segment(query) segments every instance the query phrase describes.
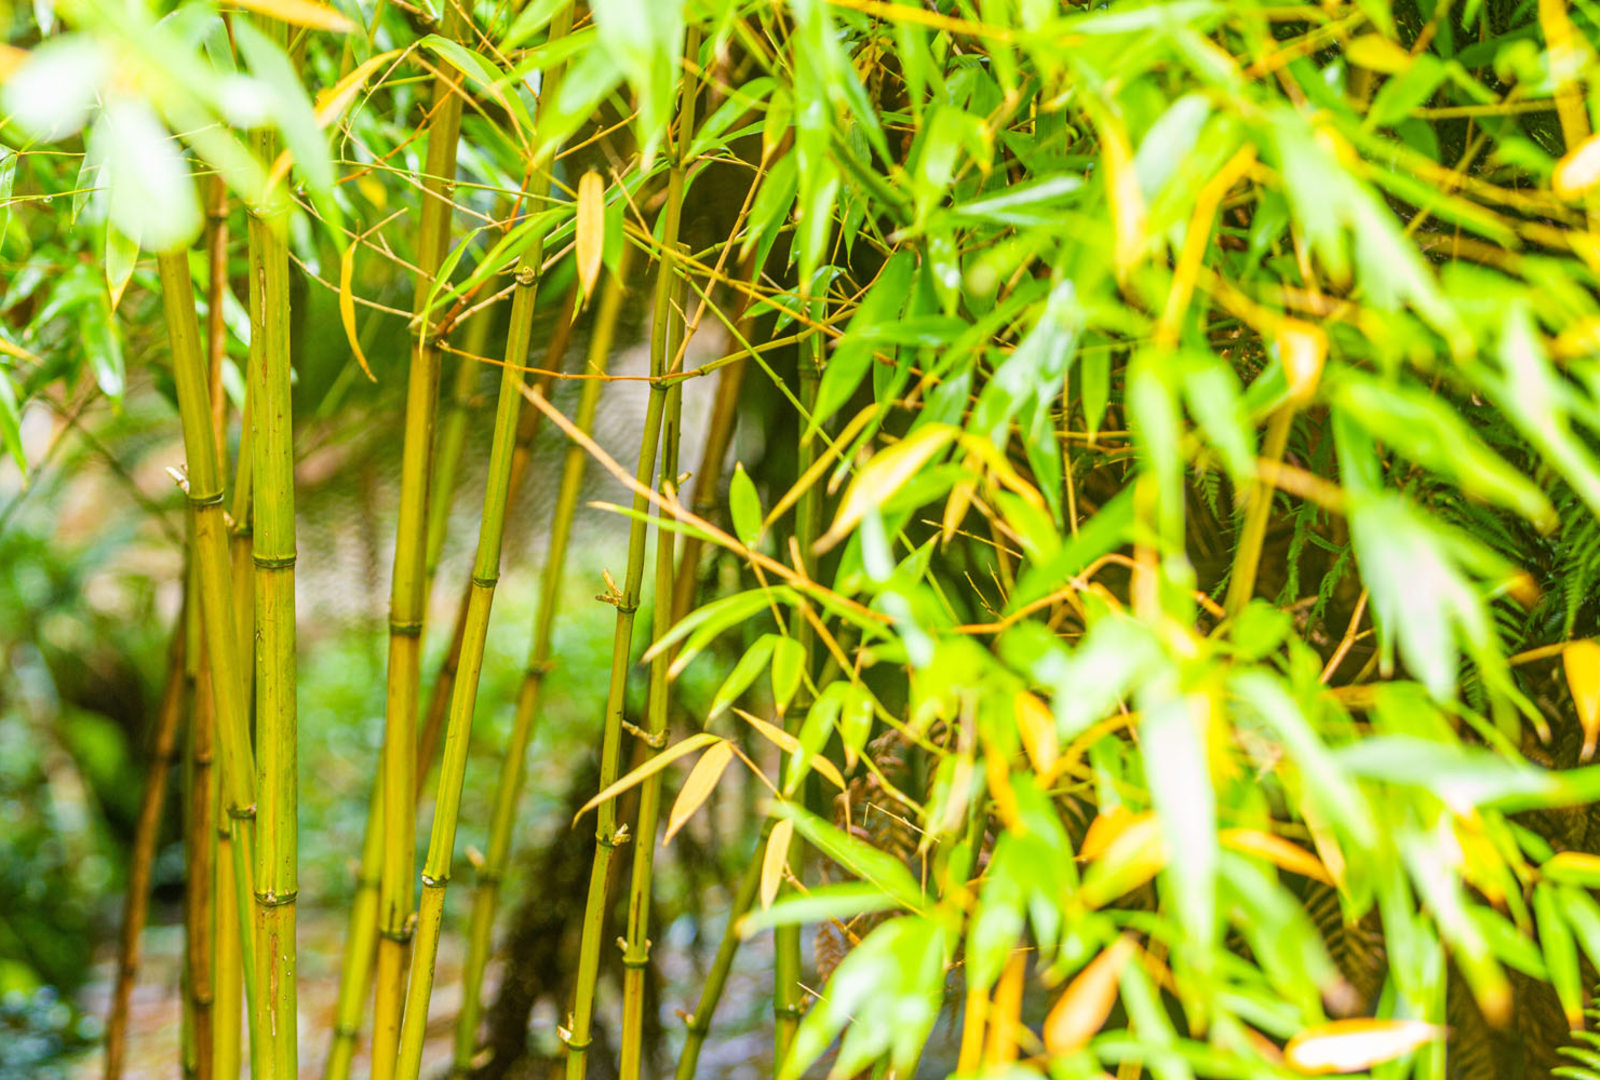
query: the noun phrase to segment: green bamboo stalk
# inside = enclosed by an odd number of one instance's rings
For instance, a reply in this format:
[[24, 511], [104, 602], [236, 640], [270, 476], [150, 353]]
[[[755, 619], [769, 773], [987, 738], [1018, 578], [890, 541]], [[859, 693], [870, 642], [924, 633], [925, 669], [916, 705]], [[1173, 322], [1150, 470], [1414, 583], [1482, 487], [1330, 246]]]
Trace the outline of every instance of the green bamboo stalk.
[[[193, 291], [186, 255], [182, 250], [158, 255], [165, 315], [172, 346], [174, 372], [188, 468], [186, 488], [193, 513], [203, 635], [222, 758], [221, 783], [235, 849], [248, 855], [253, 844], [254, 772], [243, 689], [235, 644], [225, 515], [222, 509], [221, 461], [215, 441], [207, 379], [207, 362], [200, 341]], [[241, 896], [254, 895], [251, 859], [235, 857], [236, 884]]]
[[[602, 790], [614, 783], [618, 775], [626, 682], [631, 659], [632, 633], [643, 577], [649, 503], [642, 488], [653, 483], [664, 423], [672, 441], [672, 468], [676, 470], [676, 419], [665, 421], [669, 403], [678, 401], [676, 383], [669, 386], [662, 381], [669, 362], [666, 312], [669, 308], [674, 279], [672, 265], [678, 253], [686, 162], [694, 125], [694, 85], [684, 85], [673, 162], [661, 215], [662, 228], [651, 339], [651, 384], [636, 474], [639, 487], [633, 498], [626, 576], [621, 597], [616, 598], [617, 614], [603, 734], [599, 785]], [[617, 826], [617, 801], [611, 798], [597, 808], [595, 852], [586, 903], [570, 1028], [567, 1034], [567, 1080], [584, 1080], [592, 1037], [593, 1006], [598, 975], [600, 942], [609, 901], [611, 865], [616, 848], [628, 839], [627, 826]], [[684, 53], [692, 56], [698, 52], [699, 30], [690, 28]], [[669, 555], [666, 593], [659, 594], [658, 607], [671, 608]], [[658, 543], [673, 548], [668, 531], [658, 529]], [[659, 701], [664, 721], [665, 696], [655, 693], [650, 700]], [[638, 842], [653, 849], [653, 831]], [[632, 954], [625, 947], [624, 960], [628, 965]]]
[[[643, 781], [639, 791], [627, 926], [623, 948], [624, 988], [620, 1067], [620, 1080], [638, 1080], [642, 1063], [645, 972], [650, 960], [649, 921], [653, 862], [661, 799], [661, 775], [658, 771]], [[667, 374], [676, 344], [684, 336], [681, 303], [673, 303], [678, 281], [672, 261], [664, 257], [660, 262], [651, 335], [652, 371]], [[672, 655], [664, 652], [651, 660], [642, 753], [647, 758], [665, 742], [669, 700], [668, 669]], [[655, 597], [652, 621], [653, 639], [660, 640], [672, 626], [671, 600], [674, 595], [675, 551], [674, 532], [661, 527], [658, 509]], [[665, 402], [657, 486], [664, 495], [676, 483], [681, 423], [681, 382], [672, 382]], [[669, 202], [681, 202], [681, 165], [669, 179]]]
[[[248, 923], [249, 897], [241, 897], [234, 878], [236, 864], [233, 841], [233, 821], [223, 813], [220, 801], [212, 813], [217, 825], [214, 927], [216, 956], [213, 980], [215, 1001], [213, 1071], [217, 1077], [235, 1080], [241, 1069], [241, 1016], [254, 985], [247, 972], [253, 972], [254, 935], [243, 935], [242, 927]], [[242, 415], [231, 512], [230, 561], [236, 655], [248, 695], [253, 686], [254, 583], [253, 579], [251, 514], [252, 440], [248, 386]], [[218, 366], [213, 352], [213, 399], [221, 395]]]
[[[458, 603], [452, 642], [433, 685], [418, 745], [418, 776], [425, 779], [437, 751], [459, 667], [460, 650], [471, 593], [470, 574]], [[508, 512], [523, 488], [526, 471], [532, 458], [532, 447], [543, 415], [536, 410], [523, 410], [519, 421], [516, 442], [511, 461]], [[546, 350], [546, 368], [552, 370], [559, 367], [570, 339], [576, 290], [568, 291], [558, 314]], [[553, 379], [548, 376], [539, 376], [534, 384], [546, 394]]]
[[[609, 877], [614, 850], [628, 839], [626, 827], [618, 829], [616, 800], [605, 801], [597, 809], [596, 834], [597, 846], [591, 870], [571, 1019], [567, 1036], [567, 1080], [583, 1080], [586, 1072], [586, 1054], [590, 1045], [593, 1004], [599, 964], [600, 939], [609, 896]], [[621, 595], [613, 598], [617, 611], [603, 733], [599, 787], [603, 790], [615, 782], [618, 774], [626, 682], [631, 656], [632, 631], [643, 576], [649, 502], [642, 491], [636, 491], [632, 504], [627, 565]], [[635, 477], [641, 488], [653, 480], [666, 394], [664, 384], [651, 383]]]
[[[384, 828], [380, 878], [379, 927], [372, 1071], [373, 1080], [393, 1080], [405, 996], [404, 967], [412, 932], [415, 844], [414, 798], [421, 639], [426, 601], [426, 524], [439, 380], [439, 354], [424, 320], [412, 356], [407, 389], [402, 455], [400, 504], [392, 579], [384, 741], [382, 759]], [[429, 123], [414, 313], [421, 316], [447, 250], [462, 108], [459, 79], [443, 69], [434, 82], [432, 115]], [[466, 26], [461, 5], [446, 5], [445, 35], [459, 41]]]
[[513, 447], [521, 403], [521, 368], [525, 367], [543, 245], [535, 241], [519, 261], [513, 304], [490, 456], [490, 461], [460, 665], [446, 727], [429, 849], [422, 872], [423, 889], [418, 913], [416, 944], [407, 992], [397, 1075], [403, 1080], [415, 1080], [419, 1075], [442, 922], [444, 898], [450, 874], [467, 749], [495, 588], [498, 580]]
[[[248, 219], [251, 327], [250, 398], [252, 412], [254, 612], [257, 786], [260, 801], [255, 852], [253, 1031], [260, 1030], [263, 1047], [251, 1080], [294, 1080], [298, 1076], [296, 911], [297, 883], [297, 755], [295, 573], [292, 419], [290, 394], [289, 277], [284, 218], [253, 207]], [[263, 31], [281, 46], [287, 45], [286, 25], [275, 19], [262, 19]], [[271, 160], [277, 151], [271, 132], [261, 131], [255, 140], [261, 160]]]
[[[468, 933], [468, 951], [462, 977], [463, 1001], [457, 1022], [453, 1074], [464, 1075], [471, 1069], [481, 1017], [482, 983], [488, 961], [500, 885], [508, 863], [514, 821], [522, 784], [527, 749], [541, 708], [543, 680], [550, 669], [554, 623], [574, 516], [588, 459], [582, 447], [571, 443], [566, 450], [546, 561], [541, 574], [541, 593], [528, 664], [518, 693], [515, 717], [498, 781], [484, 861], [475, 874], [475, 889]], [[617, 275], [606, 282], [588, 346], [586, 374], [604, 375], [625, 291], [623, 284], [630, 248], [625, 247]], [[604, 380], [594, 377], [584, 382], [574, 421], [581, 430], [591, 431]], [[523, 416], [540, 415], [529, 409]]]
[[428, 505], [425, 573], [428, 584], [425, 590], [430, 594], [447, 531], [454, 489], [467, 429], [467, 421], [480, 380], [481, 366], [476, 357], [484, 352], [493, 321], [488, 312], [482, 312], [468, 322], [464, 355], [457, 355], [449, 396], [440, 417], [433, 476], [430, 489], [434, 494]]
[[[775, 928], [774, 997], [775, 1031], [774, 1067], [779, 1073], [791, 1047], [800, 1018], [801, 984], [801, 951], [798, 926], [791, 925]], [[796, 466], [797, 476], [803, 476], [816, 459], [816, 433], [810, 419], [815, 407], [822, 363], [822, 340], [820, 332], [814, 331], [802, 340], [798, 365], [802, 414]], [[813, 550], [821, 511], [815, 484], [807, 487], [796, 504], [795, 538], [803, 571], [810, 577], [815, 569]], [[796, 610], [789, 631], [805, 650], [806, 665], [809, 669], [815, 634], [809, 622]], [[811, 705], [808, 681], [803, 678], [785, 722], [792, 734]], [[810, 282], [801, 282], [801, 301], [817, 326], [825, 315], [822, 301], [810, 297]], [[791, 842], [789, 865], [799, 867], [803, 850], [797, 837]]]
[[[720, 369], [699, 469], [694, 479], [690, 505], [698, 516], [707, 519], [716, 507], [723, 467], [736, 425], [740, 392], [747, 365], [742, 357]], [[672, 613], [674, 623], [687, 615], [693, 604], [698, 578], [698, 568], [704, 544], [699, 534], [688, 533], [684, 535], [679, 569], [674, 582]], [[737, 322], [748, 341], [752, 320], [748, 317], [749, 295], [743, 293], [742, 310]], [[754, 273], [753, 266], [746, 278]]]
[[[214, 1005], [212, 967], [214, 962], [215, 818], [217, 780], [213, 766], [213, 719], [208, 686], [204, 695], [200, 693], [201, 642], [199, 608], [198, 565], [191, 556], [186, 576], [184, 677], [190, 717], [187, 744], [185, 810], [185, 983], [187, 1028], [185, 1074], [193, 1080], [209, 1080], [213, 1075], [213, 1043]], [[192, 556], [194, 528], [190, 514], [189, 533]]]
[[108, 1017], [104, 1071], [105, 1080], [117, 1080], [121, 1076], [126, 1045], [127, 1023], [132, 990], [137, 978], [141, 960], [140, 942], [147, 915], [153, 858], [163, 816], [169, 774], [176, 756], [178, 721], [182, 713], [185, 684], [185, 617], [180, 614], [170, 650], [167, 676], [157, 713], [149, 773], [143, 790], [130, 859], [119, 948], [119, 960]]
[[[423, 888], [416, 921], [416, 945], [406, 994], [397, 1073], [400, 1080], [418, 1080], [442, 926], [444, 901], [451, 870], [468, 746], [494, 594], [499, 576], [502, 546], [522, 404], [523, 373], [527, 363], [543, 253], [543, 237], [536, 237], [519, 258], [492, 437], [487, 479], [458, 670], [446, 724], [429, 846], [422, 873]], [[530, 205], [543, 199], [549, 191], [549, 175], [541, 170], [526, 182], [523, 201]], [[560, 70], [547, 72], [537, 115], [542, 119], [560, 91]], [[569, 7], [554, 16], [548, 38], [554, 42], [566, 34], [573, 15]]]

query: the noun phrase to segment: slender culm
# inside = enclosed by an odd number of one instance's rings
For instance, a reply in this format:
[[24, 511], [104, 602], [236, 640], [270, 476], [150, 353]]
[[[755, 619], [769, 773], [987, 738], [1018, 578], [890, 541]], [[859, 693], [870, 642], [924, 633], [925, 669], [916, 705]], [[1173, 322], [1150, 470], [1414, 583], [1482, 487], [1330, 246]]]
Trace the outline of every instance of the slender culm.
[[[483, 865], [477, 870], [468, 935], [468, 951], [462, 974], [463, 1000], [457, 1023], [453, 1071], [460, 1076], [469, 1071], [475, 1053], [482, 1006], [482, 984], [489, 957], [500, 886], [506, 871], [528, 747], [540, 712], [543, 683], [552, 663], [553, 632], [573, 522], [588, 459], [582, 447], [570, 443], [565, 454], [545, 565], [541, 573], [540, 597], [526, 671], [518, 691], [515, 714], [497, 786]], [[592, 429], [625, 291], [624, 284], [629, 248], [625, 248], [617, 274], [606, 282], [588, 345], [585, 373], [591, 377], [583, 383], [574, 423], [583, 431]]]
[[247, 856], [252, 847], [255, 806], [253, 753], [250, 744], [243, 684], [236, 646], [220, 459], [215, 441], [205, 355], [201, 347], [192, 282], [185, 252], [161, 253], [158, 260], [188, 467], [187, 494], [193, 511], [203, 637], [222, 759], [221, 784], [235, 857], [235, 885], [240, 896], [249, 897], [254, 893], [252, 859]]
[[[402, 1080], [418, 1080], [443, 918], [444, 899], [450, 876], [469, 738], [488, 632], [488, 624], [499, 573], [507, 507], [511, 496], [512, 465], [522, 404], [523, 371], [527, 366], [538, 283], [543, 261], [543, 239], [536, 237], [520, 257], [514, 274], [515, 286], [491, 443], [488, 472], [458, 672], [445, 729], [429, 847], [422, 873], [423, 888], [416, 921], [416, 944], [406, 997], [397, 1075]], [[541, 171], [526, 184], [524, 204], [533, 205], [545, 198], [549, 188], [548, 173]], [[559, 70], [550, 72], [541, 88], [539, 116], [543, 116], [560, 91]], [[568, 9], [555, 17], [549, 31], [552, 42], [564, 35], [572, 17]]]
[[[426, 594], [426, 524], [439, 380], [439, 352], [422, 317], [408, 375], [402, 448], [400, 504], [392, 575], [382, 773], [384, 820], [380, 881], [379, 926], [372, 1073], [374, 1080], [391, 1080], [394, 1074], [405, 994], [405, 962], [412, 935], [415, 843], [414, 803], [420, 662]], [[433, 82], [433, 106], [428, 127], [414, 311], [420, 318], [448, 247], [453, 189], [462, 110], [461, 79], [445, 67]], [[445, 35], [458, 40], [465, 28], [461, 6], [452, 4], [446, 7]], [[363, 943], [351, 939], [346, 948], [365, 948]]]
[[[184, 800], [185, 900], [184, 915], [185, 949], [184, 985], [186, 1000], [185, 1076], [194, 1080], [208, 1080], [213, 1074], [214, 1016], [213, 1008], [214, 914], [216, 847], [215, 811], [217, 804], [216, 777], [213, 765], [213, 720], [208, 687], [200, 693], [201, 645], [197, 565], [191, 556], [185, 575], [187, 597], [184, 618], [184, 654], [185, 706], [188, 713]], [[192, 554], [194, 530], [191, 514], [188, 533]]]
[[[286, 216], [252, 208], [249, 218], [249, 272], [252, 331], [249, 379], [252, 429], [255, 699], [258, 811], [255, 853], [253, 1030], [261, 1030], [265, 1044], [252, 1080], [294, 1080], [298, 1077], [296, 907], [298, 887], [297, 824], [298, 769], [297, 754], [294, 495], [289, 326], [290, 306]], [[281, 45], [287, 45], [286, 26], [276, 20], [263, 20], [263, 29]], [[275, 138], [263, 131], [257, 137], [258, 154], [267, 161], [275, 154]]]

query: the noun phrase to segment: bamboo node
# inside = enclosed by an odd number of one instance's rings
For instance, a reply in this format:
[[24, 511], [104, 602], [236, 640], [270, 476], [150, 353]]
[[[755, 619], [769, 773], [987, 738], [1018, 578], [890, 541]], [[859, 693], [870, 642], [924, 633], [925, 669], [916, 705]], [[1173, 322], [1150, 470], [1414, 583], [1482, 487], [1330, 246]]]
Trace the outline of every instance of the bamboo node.
[[530, 678], [541, 679], [555, 670], [556, 664], [549, 659], [529, 663], [525, 670], [525, 675]]
[[481, 576], [474, 574], [471, 579], [471, 583], [476, 587], [487, 590], [493, 590], [497, 585], [499, 575], [497, 574], [490, 576]]
[[626, 940], [619, 937], [618, 942], [624, 952], [621, 963], [624, 968], [638, 970], [648, 967], [650, 962], [650, 950], [652, 943], [648, 938], [639, 947], [639, 952], [635, 954], [630, 954]]
[[297, 560], [297, 554], [291, 554], [284, 556], [266, 556], [252, 554], [253, 564], [259, 569], [278, 569], [293, 568]]
[[654, 749], [659, 751], [667, 745], [667, 733], [663, 731], [651, 733], [626, 720], [622, 720], [622, 725], [624, 729]]
[[413, 935], [413, 923], [408, 919], [407, 924], [398, 929], [388, 928], [382, 928], [378, 930], [379, 937], [388, 940], [404, 945], [410, 943]]
[[425, 872], [420, 875], [421, 882], [424, 888], [437, 889], [442, 889], [446, 887], [451, 876], [446, 872], [437, 877], [435, 877]]
[[416, 637], [421, 635], [423, 627], [421, 621], [407, 621], [391, 619], [389, 624], [390, 635], [409, 636]]
[[795, 1005], [780, 1005], [775, 1002], [773, 1011], [775, 1017], [781, 1020], [799, 1020], [802, 1014], [800, 1008]]
[[199, 509], [214, 506], [221, 506], [224, 501], [223, 493], [219, 491], [210, 495], [198, 495], [194, 494], [191, 487], [185, 481], [184, 488], [192, 508]]
[[597, 832], [596, 840], [599, 845], [606, 848], [615, 848], [627, 843], [630, 839], [628, 826], [624, 824], [613, 833], [607, 834]]
[[275, 907], [291, 905], [297, 901], [298, 890], [290, 890], [280, 893], [268, 891], [255, 891], [254, 896], [257, 904], [264, 907]]
[[250, 820], [255, 818], [256, 814], [256, 807], [254, 803], [244, 806], [239, 806], [229, 805], [226, 809], [227, 814], [236, 820]]
[[516, 285], [524, 287], [529, 287], [535, 284], [537, 277], [536, 271], [531, 267], [523, 267], [517, 271], [516, 278]]

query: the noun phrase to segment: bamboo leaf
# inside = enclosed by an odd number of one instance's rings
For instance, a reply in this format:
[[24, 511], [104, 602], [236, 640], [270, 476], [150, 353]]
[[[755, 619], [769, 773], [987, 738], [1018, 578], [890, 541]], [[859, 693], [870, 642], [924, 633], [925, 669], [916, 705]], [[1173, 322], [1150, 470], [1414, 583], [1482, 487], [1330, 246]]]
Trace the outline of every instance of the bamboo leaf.
[[832, 526], [818, 542], [816, 550], [820, 553], [829, 550], [858, 526], [868, 510], [879, 507], [916, 476], [960, 434], [959, 429], [941, 424], [927, 424], [902, 441], [874, 456], [848, 489]]
[[860, 878], [872, 883], [902, 906], [916, 911], [926, 903], [921, 889], [905, 865], [898, 859], [844, 832], [790, 802], [780, 802], [774, 808], [773, 813], [783, 819], [793, 821], [796, 829], [815, 847]]
[[739, 541], [747, 547], [754, 548], [762, 533], [762, 513], [760, 501], [754, 485], [744, 468], [742, 462], [736, 462], [734, 474], [730, 481], [729, 498], [729, 510]]
[[350, 33], [357, 29], [354, 23], [335, 8], [309, 0], [232, 0], [238, 7], [293, 25], [336, 33]]
[[765, 851], [759, 887], [761, 908], [770, 909], [781, 888], [789, 850], [791, 846], [794, 830], [794, 822], [786, 819], [775, 823], [769, 834]]
[[[753, 727], [764, 737], [787, 753], [794, 755], [805, 755], [800, 739], [773, 724], [736, 707], [733, 711]], [[842, 791], [846, 787], [842, 776], [832, 762], [825, 757], [815, 756], [810, 761], [810, 767], [814, 768]]]
[[585, 296], [592, 296], [602, 268], [605, 243], [606, 221], [603, 179], [597, 171], [591, 170], [584, 174], [578, 185], [575, 250], [578, 277]]
[[1284, 838], [1274, 834], [1252, 829], [1235, 828], [1222, 830], [1218, 840], [1223, 847], [1260, 858], [1272, 863], [1281, 869], [1332, 886], [1336, 883], [1322, 862], [1312, 853]]
[[356, 323], [353, 286], [354, 259], [359, 244], [348, 244], [340, 255], [339, 308], [341, 322], [354, 357], [369, 380], [377, 382], [360, 345], [358, 328]]
[[1067, 1056], [1083, 1048], [1105, 1023], [1117, 999], [1122, 968], [1139, 952], [1137, 943], [1131, 936], [1123, 935], [1101, 952], [1074, 978], [1049, 1012], [1044, 1023], [1043, 1036], [1046, 1047], [1052, 1056]]
[[1564, 671], [1584, 737], [1580, 760], [1588, 762], [1594, 755], [1597, 742], [1600, 738], [1600, 641], [1583, 639], [1570, 643], [1562, 653]]
[[1361, 1072], [1374, 1066], [1409, 1054], [1444, 1036], [1443, 1028], [1417, 1020], [1373, 1019], [1353, 1019], [1334, 1022], [1301, 1031], [1290, 1040], [1284, 1051], [1285, 1064], [1297, 1072], [1307, 1075]]
[[668, 825], [662, 841], [664, 847], [704, 802], [714, 789], [734, 756], [733, 748], [728, 742], [720, 741], [708, 748], [691, 770], [670, 811]]
[[574, 823], [590, 810], [613, 798], [649, 777], [659, 772], [678, 759], [702, 748], [725, 741], [716, 736], [702, 731], [687, 738], [653, 756], [643, 764], [604, 789], [581, 807], [574, 819]]

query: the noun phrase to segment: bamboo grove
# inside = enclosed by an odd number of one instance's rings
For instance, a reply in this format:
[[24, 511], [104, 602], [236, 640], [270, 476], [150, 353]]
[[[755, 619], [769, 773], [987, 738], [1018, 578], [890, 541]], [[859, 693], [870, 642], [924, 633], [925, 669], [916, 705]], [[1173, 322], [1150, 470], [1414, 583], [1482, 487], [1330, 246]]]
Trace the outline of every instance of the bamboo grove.
[[[1111, 0], [376, 0], [77, 0], [12, 10], [0, 77], [0, 444], [26, 483], [52, 466], [24, 445], [30, 414], [149, 385], [168, 402], [184, 569], [126, 887], [102, 1071], [126, 1075], [153, 865], [170, 803], [183, 823], [182, 1073], [195, 1078], [506, 1076], [494, 1005], [527, 959], [506, 924], [525, 889], [559, 972], [545, 979], [559, 1049], [519, 1075], [706, 1077], [734, 996], [760, 994], [760, 1067], [777, 1077], [974, 1077], [1597, 1076], [1600, 763], [1600, 105], [1600, 8], [1587, 0]], [[309, 1009], [300, 848], [322, 825], [299, 804], [321, 765], [307, 758], [303, 579], [323, 553], [297, 541], [308, 433], [382, 427], [398, 476], [382, 534], [387, 604], [381, 729], [327, 1009]], [[584, 700], [570, 820], [538, 851], [525, 781], [545, 748], [549, 685], [596, 606], [610, 636]], [[528, 514], [542, 521], [534, 621], [510, 695], [496, 695], [496, 597]], [[589, 503], [612, 521], [618, 559], [573, 610]], [[693, 911], [692, 986], [663, 982], [661, 948]], [[601, 421], [631, 383], [642, 405], [620, 449]], [[47, 237], [72, 265], [37, 273]], [[618, 367], [637, 338], [646, 369]]]

